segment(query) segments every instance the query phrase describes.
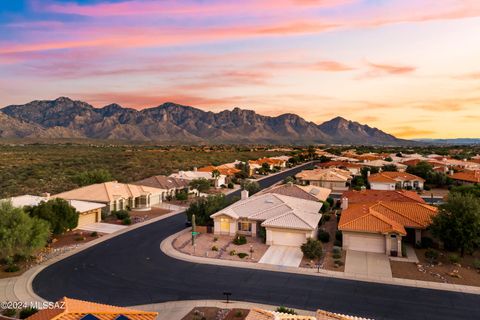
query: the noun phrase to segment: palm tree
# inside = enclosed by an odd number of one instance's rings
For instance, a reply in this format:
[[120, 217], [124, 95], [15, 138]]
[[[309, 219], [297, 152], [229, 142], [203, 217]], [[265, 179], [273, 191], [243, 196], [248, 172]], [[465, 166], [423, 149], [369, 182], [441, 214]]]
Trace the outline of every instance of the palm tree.
[[217, 169], [215, 169], [211, 172], [212, 178], [217, 179], [220, 177], [220, 171]]

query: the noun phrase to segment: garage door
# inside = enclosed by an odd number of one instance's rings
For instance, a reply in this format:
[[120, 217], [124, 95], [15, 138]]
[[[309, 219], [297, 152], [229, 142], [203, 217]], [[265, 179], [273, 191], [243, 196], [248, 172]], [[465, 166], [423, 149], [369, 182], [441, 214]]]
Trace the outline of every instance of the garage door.
[[92, 212], [94, 213], [84, 214], [80, 214], [77, 228], [80, 228], [81, 226], [90, 224], [98, 222], [96, 220], [96, 213]]
[[344, 232], [343, 239], [345, 249], [360, 251], [379, 253], [385, 253], [386, 247], [385, 238], [383, 235], [365, 234], [353, 234]]
[[271, 239], [272, 240], [271, 244], [274, 245], [294, 246], [298, 247], [306, 241], [306, 237], [304, 233], [285, 232], [281, 231], [270, 231]]

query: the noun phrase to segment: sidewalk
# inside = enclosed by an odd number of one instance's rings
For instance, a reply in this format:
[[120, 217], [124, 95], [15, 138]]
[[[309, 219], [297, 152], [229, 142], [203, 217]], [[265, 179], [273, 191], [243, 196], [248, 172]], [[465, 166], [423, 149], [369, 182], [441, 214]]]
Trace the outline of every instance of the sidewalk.
[[[215, 300], [188, 300], [186, 301], [177, 301], [162, 303], [145, 305], [135, 306], [131, 306], [131, 308], [147, 311], [153, 311], [159, 313], [157, 320], [180, 320], [194, 308], [197, 307], [212, 307], [232, 309], [235, 308], [249, 309], [256, 308], [273, 311], [279, 306], [275, 306], [238, 301], [231, 301], [227, 304], [225, 301]], [[295, 309], [296, 312], [301, 315], [315, 316], [315, 312]]]
[[171, 212], [161, 216], [139, 223], [133, 225], [129, 227], [107, 235], [87, 243], [75, 249], [55, 257], [39, 265], [33, 267], [21, 275], [16, 277], [0, 279], [0, 301], [44, 302], [45, 300], [34, 293], [32, 287], [32, 282], [36, 275], [48, 266], [53, 264], [70, 256], [78, 253], [97, 244], [133, 230], [175, 215], [184, 212], [184, 208], [182, 210]]
[[437, 290], [441, 290], [459, 292], [471, 294], [476, 294], [480, 295], [480, 287], [431, 282], [397, 278], [369, 276], [321, 269], [319, 273], [316, 268], [305, 268], [281, 266], [257, 263], [215, 259], [188, 255], [174, 249], [172, 243], [174, 239], [183, 233], [190, 232], [189, 228], [177, 233], [172, 235], [161, 242], [160, 247], [161, 251], [172, 258], [190, 262], [241, 268], [300, 274], [315, 276], [336, 278], [357, 281], [370, 282], [393, 285], [397, 285], [421, 288]]

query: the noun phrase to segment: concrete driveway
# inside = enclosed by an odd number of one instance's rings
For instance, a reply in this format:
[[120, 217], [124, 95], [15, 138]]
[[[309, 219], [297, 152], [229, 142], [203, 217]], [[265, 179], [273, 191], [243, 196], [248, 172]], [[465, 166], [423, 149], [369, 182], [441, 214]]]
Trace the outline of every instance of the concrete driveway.
[[95, 232], [106, 234], [110, 234], [128, 227], [126, 226], [121, 225], [106, 223], [105, 223], [100, 222], [96, 223], [85, 225], [78, 229], [86, 231]]
[[284, 246], [276, 245], [271, 245], [267, 250], [260, 260], [259, 259], [259, 263], [263, 263], [277, 265], [281, 266], [298, 267], [302, 259], [303, 255], [299, 247]]
[[388, 278], [392, 278], [392, 274], [390, 264], [388, 257], [384, 254], [380, 253], [375, 253], [347, 250], [345, 266], [345, 273], [361, 275], [366, 276], [383, 277]]

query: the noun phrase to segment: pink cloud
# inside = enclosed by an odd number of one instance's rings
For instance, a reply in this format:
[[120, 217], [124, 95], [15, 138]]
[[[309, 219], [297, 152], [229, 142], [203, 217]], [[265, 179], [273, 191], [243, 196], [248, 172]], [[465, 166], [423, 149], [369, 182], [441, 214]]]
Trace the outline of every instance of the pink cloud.
[[397, 74], [401, 74], [410, 73], [416, 70], [416, 68], [412, 66], [400, 65], [384, 64], [372, 63], [368, 63], [368, 65], [373, 71], [374, 72], [382, 73], [395, 75]]

